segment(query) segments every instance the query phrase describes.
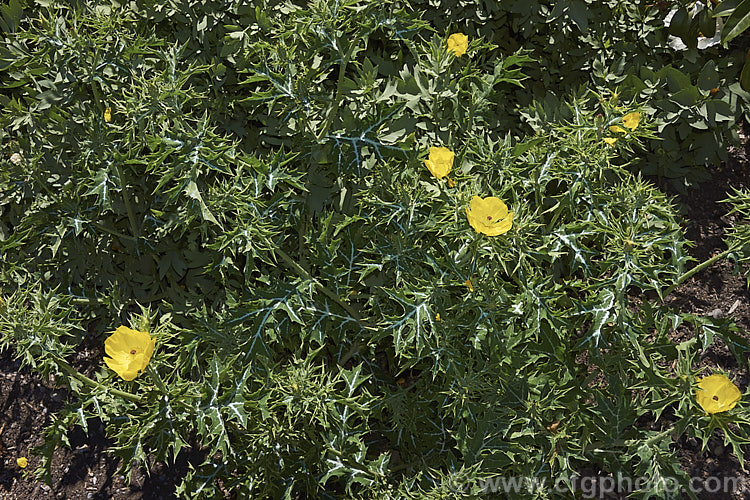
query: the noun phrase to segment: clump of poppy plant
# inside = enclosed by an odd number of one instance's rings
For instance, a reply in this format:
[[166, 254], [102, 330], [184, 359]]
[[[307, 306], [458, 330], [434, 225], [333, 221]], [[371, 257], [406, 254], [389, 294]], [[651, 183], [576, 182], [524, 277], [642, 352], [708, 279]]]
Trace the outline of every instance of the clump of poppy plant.
[[154, 351], [155, 342], [148, 333], [132, 329], [121, 325], [105, 341], [105, 352], [110, 357], [104, 357], [105, 364], [122, 378], [127, 381], [131, 381], [146, 368]]
[[471, 201], [469, 206], [466, 210], [467, 217], [470, 224], [477, 232], [490, 236], [496, 236], [511, 230], [514, 213], [509, 211], [507, 206], [501, 199], [494, 197], [481, 198], [478, 196], [474, 196]]
[[714, 374], [703, 378], [698, 381], [698, 389], [696, 392], [696, 399], [699, 404], [707, 414], [713, 414], [727, 411], [732, 409], [741, 398], [742, 394], [735, 384], [724, 375], [720, 374]]

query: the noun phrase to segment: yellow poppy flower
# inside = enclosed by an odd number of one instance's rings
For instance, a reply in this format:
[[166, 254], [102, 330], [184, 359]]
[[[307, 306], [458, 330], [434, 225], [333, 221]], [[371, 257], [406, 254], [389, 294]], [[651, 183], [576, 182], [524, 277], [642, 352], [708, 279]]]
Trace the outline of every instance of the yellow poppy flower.
[[441, 321], [441, 317], [439, 313], [437, 313], [435, 317], [435, 321], [439, 322]]
[[628, 132], [620, 126], [615, 125], [609, 127], [610, 132], [616, 133], [620, 133], [625, 134]]
[[27, 458], [25, 457], [18, 457], [16, 461], [18, 467], [22, 469], [27, 467], [28, 463]]
[[468, 48], [468, 39], [467, 35], [460, 33], [455, 33], [450, 35], [447, 41], [448, 52], [453, 52], [456, 57], [459, 57], [465, 54]]
[[111, 107], [107, 107], [104, 113], [104, 119], [107, 123], [111, 122], [112, 118], [112, 112]]
[[640, 113], [636, 112], [632, 112], [625, 115], [622, 119], [623, 123], [626, 127], [632, 131], [639, 125], [640, 119]]
[[731, 410], [742, 397], [740, 390], [725, 375], [719, 374], [714, 374], [698, 380], [698, 389], [696, 392], [696, 399], [699, 405], [709, 414], [718, 413]]
[[494, 197], [481, 198], [475, 195], [470, 202], [470, 207], [466, 209], [467, 218], [471, 226], [478, 232], [490, 236], [496, 236], [504, 233], [510, 230], [512, 226], [513, 212], [509, 212], [508, 208], [504, 202], [498, 198]]
[[614, 138], [606, 137], [608, 138], [603, 138], [603, 141], [609, 145], [609, 146], [613, 146], [616, 142], [617, 140], [618, 139]]
[[110, 357], [104, 357], [105, 364], [122, 378], [127, 381], [131, 381], [142, 371], [146, 368], [154, 351], [155, 343], [149, 333], [131, 329], [121, 325], [105, 341], [105, 352]]
[[444, 147], [430, 147], [429, 159], [423, 161], [428, 169], [436, 178], [440, 179], [448, 175], [451, 171], [455, 156], [453, 152]]

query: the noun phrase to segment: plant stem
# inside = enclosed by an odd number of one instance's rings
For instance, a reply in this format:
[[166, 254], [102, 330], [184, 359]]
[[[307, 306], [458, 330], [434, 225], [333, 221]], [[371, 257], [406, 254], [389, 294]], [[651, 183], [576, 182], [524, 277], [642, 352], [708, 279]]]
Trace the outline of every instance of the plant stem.
[[662, 296], [663, 297], [667, 297], [681, 284], [691, 277], [722, 259], [727, 257], [731, 253], [735, 251], [736, 247], [731, 247], [726, 250], [693, 267], [678, 278], [676, 282], [666, 289]]
[[125, 181], [121, 167], [117, 164], [114, 169], [116, 169], [123, 198], [133, 237], [137, 240], [139, 237], [139, 233], [135, 219], [135, 217]]
[[73, 304], [80, 304], [84, 305], [102, 303], [101, 299], [85, 297], [75, 297], [67, 296], [69, 301]]
[[343, 85], [345, 75], [346, 67], [353, 52], [355, 45], [352, 44], [346, 54], [342, 57], [342, 61], [339, 68], [339, 72], [335, 97], [334, 95], [333, 105], [327, 117], [323, 127], [318, 137], [319, 142], [326, 135], [336, 115], [337, 115], [340, 104]]
[[645, 445], [650, 445], [657, 442], [661, 441], [667, 436], [673, 433], [674, 433], [674, 428], [669, 428], [649, 438], [645, 441]]
[[94, 222], [93, 225], [103, 231], [120, 238], [129, 240], [133, 241], [137, 241], [137, 238], [119, 232], [113, 229], [109, 228], [102, 223]]
[[150, 364], [146, 366], [146, 371], [157, 386], [166, 397], [169, 393], [164, 383], [156, 370]]
[[140, 396], [127, 392], [107, 387], [100, 383], [82, 374], [61, 358], [55, 357], [56, 362], [63, 370], [89, 387], [102, 389], [114, 395], [137, 403], [143, 400]]
[[349, 350], [340, 358], [339, 363], [340, 365], [344, 365], [355, 355], [361, 350], [362, 346], [358, 339], [351, 346]]
[[[84, 305], [93, 304], [99, 304], [103, 303], [103, 299], [96, 298], [92, 297], [77, 297], [66, 295], [65, 297], [73, 304], [80, 304]], [[150, 303], [158, 301], [164, 298], [166, 293], [160, 292], [147, 297], [140, 301], [135, 298], [126, 299], [128, 304], [135, 303]]]
[[371, 329], [370, 328], [353, 308], [348, 304], [344, 302], [332, 291], [320, 283], [311, 276], [309, 272], [282, 250], [279, 247], [273, 250], [290, 267], [299, 273], [304, 277], [314, 282], [315, 286], [323, 293], [333, 300], [355, 319], [363, 328]]

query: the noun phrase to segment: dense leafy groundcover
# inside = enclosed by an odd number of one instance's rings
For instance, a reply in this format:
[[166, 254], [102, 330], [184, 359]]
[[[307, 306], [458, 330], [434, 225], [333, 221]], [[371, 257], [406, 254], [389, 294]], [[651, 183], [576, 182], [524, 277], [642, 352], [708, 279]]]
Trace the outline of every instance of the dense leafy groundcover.
[[[689, 49], [683, 59], [669, 47], [660, 7], [641, 2], [458, 2], [328, 1], [302, 2], [90, 2], [71, 3], [12, 1], [2, 9], [2, 149], [0, 161], [1, 349], [12, 349], [26, 364], [69, 385], [72, 398], [47, 430], [40, 476], [72, 427], [101, 418], [126, 471], [153, 459], [171, 461], [188, 446], [203, 453], [206, 460], [187, 474], [177, 493], [187, 497], [210, 497], [228, 489], [242, 497], [460, 498], [481, 494], [496, 476], [536, 478], [560, 485], [534, 494], [567, 497], [576, 489], [575, 474], [592, 463], [603, 473], [651, 478], [635, 496], [669, 495], [670, 477], [689, 487], [668, 436], [695, 435], [705, 444], [718, 428], [741, 462], [750, 424], [747, 403], [709, 414], [696, 401], [696, 355], [720, 336], [740, 359], [749, 346], [730, 320], [677, 314], [660, 301], [686, 275], [687, 245], [676, 209], [665, 195], [640, 176], [639, 167], [672, 175], [717, 158], [744, 106], [735, 54]], [[138, 341], [137, 378], [125, 367], [129, 344], [119, 337], [92, 378], [79, 374], [65, 359], [85, 342], [100, 344], [123, 325], [151, 336]], [[729, 237], [729, 251], [741, 266], [750, 255], [750, 232], [742, 225]], [[674, 346], [667, 334], [683, 322], [694, 325], [696, 338]], [[730, 201], [750, 219], [750, 194], [739, 191]], [[482, 217], [507, 218], [502, 230], [484, 229]], [[678, 154], [688, 163], [665, 167]]]

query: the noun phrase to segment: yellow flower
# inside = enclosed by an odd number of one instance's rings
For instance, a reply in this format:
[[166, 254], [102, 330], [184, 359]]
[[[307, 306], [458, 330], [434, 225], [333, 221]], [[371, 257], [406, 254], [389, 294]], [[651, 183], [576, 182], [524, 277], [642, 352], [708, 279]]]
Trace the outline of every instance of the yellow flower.
[[622, 119], [623, 123], [628, 129], [633, 130], [639, 125], [640, 119], [640, 113], [636, 112], [632, 112], [625, 115]]
[[435, 321], [439, 322], [441, 321], [441, 317], [439, 313], [437, 313], [435, 317]]
[[459, 57], [465, 54], [468, 48], [468, 39], [467, 35], [460, 33], [455, 33], [450, 35], [447, 41], [448, 52], [453, 52], [456, 57]]
[[455, 156], [453, 152], [444, 147], [430, 147], [429, 158], [430, 159], [424, 160], [425, 165], [436, 178], [440, 179], [448, 175], [452, 168]]
[[603, 141], [609, 145], [609, 146], [613, 146], [617, 140], [618, 139], [614, 138], [606, 137], [608, 138], [603, 138]]
[[615, 125], [609, 127], [610, 132], [616, 133], [620, 133], [625, 134], [628, 132], [620, 126]]
[[454, 179], [450, 178], [448, 178], [447, 183], [449, 188], [452, 188], [456, 186], [456, 182]]
[[19, 468], [26, 468], [28, 464], [27, 458], [25, 457], [21, 457], [17, 458], [16, 462]]
[[696, 392], [696, 399], [699, 405], [709, 414], [718, 413], [731, 410], [742, 397], [740, 390], [724, 375], [720, 374], [714, 374], [698, 380], [698, 389]]
[[470, 292], [473, 292], [474, 290], [473, 284], [471, 280], [467, 278], [465, 281], [465, 285], [468, 287]]
[[512, 226], [513, 212], [509, 212], [508, 208], [504, 202], [498, 198], [494, 197], [488, 197], [483, 199], [475, 195], [470, 202], [470, 207], [466, 209], [467, 218], [470, 224], [477, 232], [491, 236], [496, 236], [504, 233], [510, 230]]
[[112, 118], [112, 112], [111, 107], [107, 107], [104, 113], [104, 119], [107, 123], [111, 122]]
[[147, 366], [154, 351], [155, 343], [149, 333], [131, 329], [121, 325], [105, 341], [105, 352], [109, 357], [104, 358], [105, 363], [122, 378], [127, 381], [131, 381], [137, 376], [139, 371], [143, 371]]

